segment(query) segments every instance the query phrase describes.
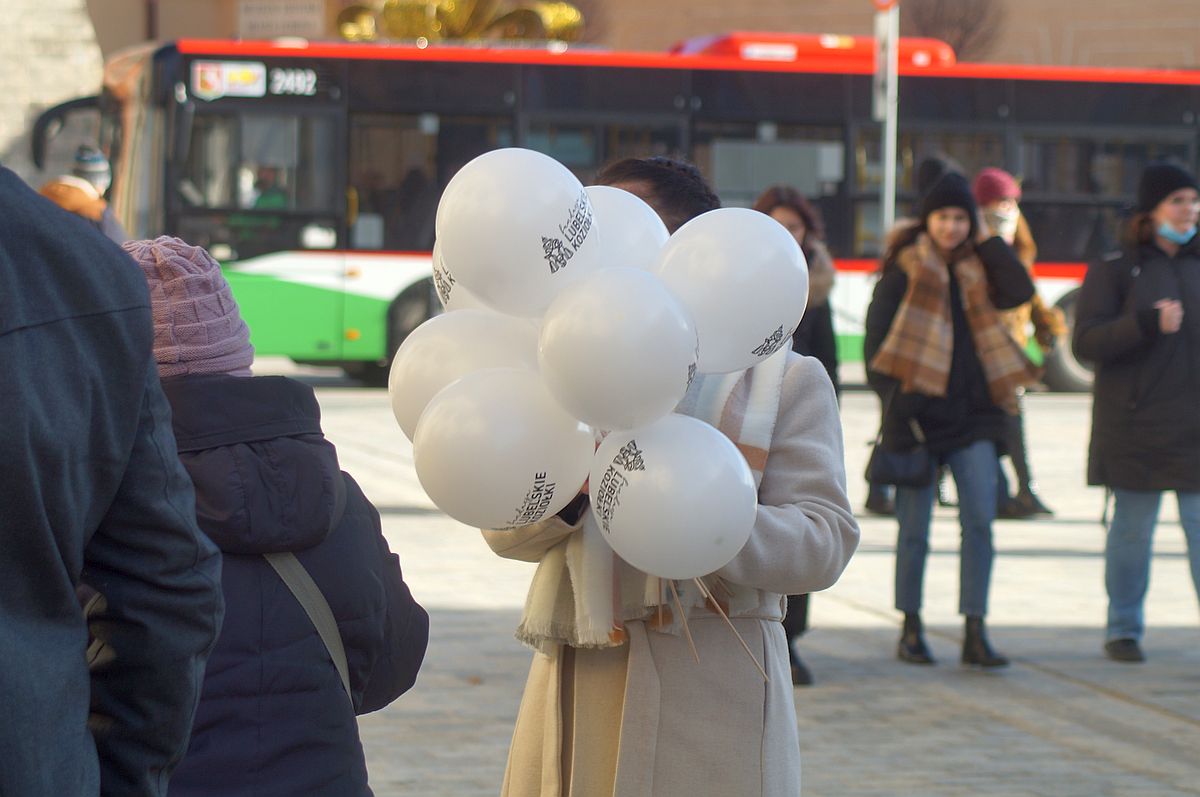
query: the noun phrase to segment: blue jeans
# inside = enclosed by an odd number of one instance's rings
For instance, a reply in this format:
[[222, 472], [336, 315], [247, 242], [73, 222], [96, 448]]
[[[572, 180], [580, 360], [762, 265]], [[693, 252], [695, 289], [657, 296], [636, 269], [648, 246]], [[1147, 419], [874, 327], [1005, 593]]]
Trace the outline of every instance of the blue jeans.
[[[1107, 536], [1105, 554], [1105, 584], [1109, 599], [1106, 640], [1123, 639], [1141, 640], [1144, 630], [1143, 602], [1148, 588], [1153, 536], [1162, 496], [1161, 492], [1114, 489], [1115, 506]], [[1185, 534], [1193, 582], [1200, 596], [1200, 492], [1176, 492], [1179, 514]]]
[[[961, 528], [959, 613], [968, 616], [985, 616], [994, 554], [991, 525], [997, 509], [998, 462], [995, 444], [989, 440], [980, 440], [944, 455], [943, 460], [950, 468], [956, 484], [959, 502], [959, 519]], [[895, 606], [902, 612], [918, 612], [922, 605], [923, 582], [932, 516], [935, 485], [922, 488], [899, 487], [896, 493], [896, 513], [899, 523], [895, 583]]]

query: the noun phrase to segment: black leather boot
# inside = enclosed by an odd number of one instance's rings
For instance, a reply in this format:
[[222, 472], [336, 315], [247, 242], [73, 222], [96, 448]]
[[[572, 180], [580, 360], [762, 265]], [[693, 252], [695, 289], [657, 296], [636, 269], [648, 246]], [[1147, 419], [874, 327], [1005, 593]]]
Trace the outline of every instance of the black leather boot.
[[961, 660], [962, 664], [976, 666], [983, 668], [997, 668], [1009, 666], [1009, 660], [992, 649], [987, 639], [982, 616], [967, 616], [965, 623], [965, 630]]
[[932, 665], [936, 663], [929, 650], [923, 637], [923, 628], [919, 613], [905, 611], [901, 637], [898, 644], [897, 655], [899, 660], [913, 664]]

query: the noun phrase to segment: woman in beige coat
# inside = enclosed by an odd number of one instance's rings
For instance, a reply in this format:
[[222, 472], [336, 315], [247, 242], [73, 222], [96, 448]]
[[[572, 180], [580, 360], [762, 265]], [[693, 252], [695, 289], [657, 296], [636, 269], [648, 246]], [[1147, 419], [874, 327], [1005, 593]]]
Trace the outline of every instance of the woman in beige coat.
[[[704, 580], [770, 679], [766, 682], [710, 601], [681, 581], [679, 604], [668, 602], [657, 579], [638, 572], [606, 550], [589, 547], [596, 527], [583, 495], [554, 518], [514, 530], [483, 532], [488, 544], [502, 557], [539, 562], [518, 636], [536, 649], [515, 728], [502, 794], [511, 797], [754, 797], [795, 797], [800, 791], [799, 742], [782, 618], [783, 596], [824, 590], [837, 580], [857, 545], [859, 533], [846, 496], [841, 429], [833, 387], [820, 362], [785, 350], [738, 375], [698, 376], [677, 411], [710, 421], [738, 444], [759, 481], [759, 511], [750, 539], [734, 560]], [[691, 217], [720, 205], [694, 168], [663, 158], [621, 161], [602, 172], [598, 181], [633, 191], [654, 206], [672, 231]], [[674, 605], [685, 609], [687, 632], [673, 610]], [[689, 635], [699, 658], [691, 656]]]

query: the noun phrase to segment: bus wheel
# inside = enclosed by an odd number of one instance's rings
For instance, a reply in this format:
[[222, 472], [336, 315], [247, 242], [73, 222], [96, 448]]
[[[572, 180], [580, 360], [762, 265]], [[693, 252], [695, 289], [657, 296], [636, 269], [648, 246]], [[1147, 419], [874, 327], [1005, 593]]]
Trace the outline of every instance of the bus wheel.
[[1073, 334], [1075, 319], [1075, 308], [1078, 291], [1072, 291], [1063, 297], [1056, 305], [1064, 312], [1067, 328], [1067, 335], [1058, 341], [1053, 349], [1046, 355], [1043, 382], [1052, 390], [1062, 392], [1089, 392], [1092, 386], [1093, 373], [1091, 364], [1077, 359], [1071, 349], [1070, 341]]
[[400, 294], [389, 307], [387, 318], [387, 358], [385, 362], [367, 362], [358, 364], [351, 371], [351, 375], [359, 379], [369, 386], [376, 387], [386, 387], [392, 358], [399, 347], [412, 331], [431, 316], [431, 298], [433, 294], [433, 286], [432, 279], [426, 279], [411, 286]]

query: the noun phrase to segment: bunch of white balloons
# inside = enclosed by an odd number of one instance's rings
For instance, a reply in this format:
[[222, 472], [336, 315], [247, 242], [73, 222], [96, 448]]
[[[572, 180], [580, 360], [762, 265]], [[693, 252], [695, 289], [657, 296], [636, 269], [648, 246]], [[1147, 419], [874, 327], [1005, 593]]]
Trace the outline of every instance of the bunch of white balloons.
[[395, 355], [388, 383], [393, 409], [401, 429], [413, 442], [417, 477], [435, 505], [463, 524], [500, 530], [535, 523], [560, 511], [587, 486], [598, 523], [617, 555], [649, 574], [678, 579], [706, 575], [728, 562], [743, 546], [754, 523], [758, 499], [750, 469], [733, 443], [707, 423], [672, 413], [698, 373], [729, 373], [749, 368], [788, 344], [805, 307], [808, 278], [804, 258], [792, 236], [769, 216], [745, 209], [718, 209], [695, 218], [671, 236], [653, 209], [632, 193], [606, 186], [583, 187], [568, 169], [542, 153], [516, 148], [491, 151], [466, 164], [450, 181], [438, 206], [433, 264], [435, 286], [446, 310], [409, 334]]

